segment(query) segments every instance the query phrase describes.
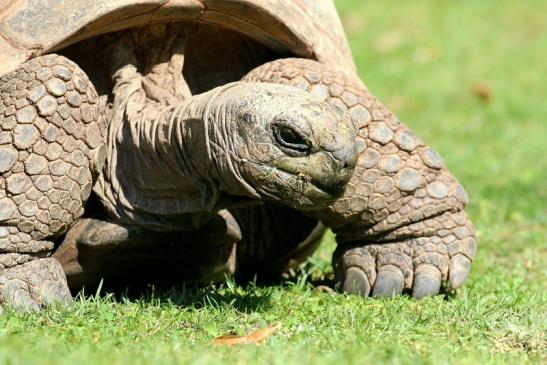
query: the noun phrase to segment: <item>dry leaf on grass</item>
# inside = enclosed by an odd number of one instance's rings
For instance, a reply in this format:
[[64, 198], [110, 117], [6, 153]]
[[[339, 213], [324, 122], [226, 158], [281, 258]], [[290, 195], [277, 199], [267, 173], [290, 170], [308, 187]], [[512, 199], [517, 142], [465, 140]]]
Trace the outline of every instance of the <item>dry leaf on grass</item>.
[[230, 346], [244, 344], [256, 344], [262, 342], [267, 338], [271, 336], [275, 331], [282, 327], [280, 323], [276, 324], [276, 325], [264, 328], [243, 336], [230, 335], [222, 336], [218, 337], [213, 340], [213, 345], [226, 345]]
[[477, 96], [481, 101], [485, 102], [489, 102], [491, 99], [493, 95], [492, 89], [491, 89], [490, 85], [484, 82], [477, 82], [472, 86], [471, 90], [475, 96]]

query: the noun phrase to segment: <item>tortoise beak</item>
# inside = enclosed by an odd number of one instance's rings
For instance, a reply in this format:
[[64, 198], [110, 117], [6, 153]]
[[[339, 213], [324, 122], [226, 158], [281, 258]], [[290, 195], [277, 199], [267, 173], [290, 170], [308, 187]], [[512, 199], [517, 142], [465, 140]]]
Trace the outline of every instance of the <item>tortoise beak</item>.
[[330, 153], [324, 153], [330, 160], [332, 174], [324, 174], [315, 180], [316, 184], [320, 186], [325, 191], [333, 196], [338, 197], [344, 193], [346, 185], [350, 180], [357, 162], [358, 154], [356, 147], [352, 145], [340, 149]]

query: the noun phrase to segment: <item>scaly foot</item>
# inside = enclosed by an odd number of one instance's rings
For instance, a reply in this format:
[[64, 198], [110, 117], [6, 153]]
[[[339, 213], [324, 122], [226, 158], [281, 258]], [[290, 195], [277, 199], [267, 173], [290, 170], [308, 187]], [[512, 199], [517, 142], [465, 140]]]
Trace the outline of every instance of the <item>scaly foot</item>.
[[399, 294], [404, 290], [411, 290], [413, 297], [420, 299], [427, 296], [438, 294], [442, 286], [449, 287], [454, 289], [460, 287], [467, 278], [476, 249], [476, 243], [472, 227], [464, 212], [454, 213], [445, 213], [423, 223], [435, 229], [434, 235], [415, 238], [400, 239], [391, 243], [377, 243], [353, 245], [339, 245], [333, 258], [337, 287], [347, 292], [367, 296], [371, 294], [375, 297], [393, 296]]
[[[54, 303], [69, 304], [72, 300], [70, 292], [67, 286], [65, 275], [59, 263], [54, 258], [40, 258], [24, 262], [26, 260], [30, 258], [25, 255], [13, 254], [0, 255], [0, 306], [11, 307], [16, 309], [31, 310], [38, 310], [43, 307]], [[16, 264], [6, 268], [2, 268], [11, 264]], [[17, 264], [17, 261], [25, 263]]]

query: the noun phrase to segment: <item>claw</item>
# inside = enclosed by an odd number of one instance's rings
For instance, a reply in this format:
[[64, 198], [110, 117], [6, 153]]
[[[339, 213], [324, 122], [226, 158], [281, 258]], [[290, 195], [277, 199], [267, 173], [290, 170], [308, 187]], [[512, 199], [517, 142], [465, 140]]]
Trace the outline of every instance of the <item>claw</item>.
[[471, 262], [466, 256], [459, 254], [454, 256], [451, 260], [449, 268], [449, 283], [451, 288], [455, 289], [459, 287], [464, 283], [468, 276], [470, 272]]
[[41, 297], [45, 305], [56, 304], [68, 305], [68, 304], [72, 303], [72, 297], [69, 292], [67, 288], [62, 286], [57, 283], [45, 283], [41, 289]]
[[441, 272], [435, 267], [431, 265], [427, 264], [421, 264], [416, 268], [415, 273], [413, 291], [412, 296], [417, 299], [423, 299], [424, 297], [431, 296], [438, 294], [441, 286]]
[[404, 282], [404, 277], [400, 269], [392, 265], [386, 265], [382, 266], [378, 273], [376, 281], [374, 285], [373, 296], [376, 297], [392, 297], [401, 293], [403, 288]]
[[35, 301], [32, 298], [28, 291], [27, 284], [17, 279], [12, 279], [7, 282], [3, 287], [4, 295], [6, 299], [6, 304], [18, 310], [29, 311], [36, 311], [40, 310], [40, 305]]
[[68, 304], [72, 303], [72, 297], [67, 285], [64, 272], [60, 264], [55, 259], [51, 259], [49, 272], [52, 274], [52, 279], [43, 281], [39, 286], [41, 302], [45, 305], [54, 304], [52, 303], [61, 304]]
[[348, 293], [353, 294], [357, 294], [366, 297], [370, 294], [370, 287], [368, 278], [364, 272], [360, 269], [356, 267], [351, 267], [346, 270], [345, 278], [343, 284], [343, 290]]

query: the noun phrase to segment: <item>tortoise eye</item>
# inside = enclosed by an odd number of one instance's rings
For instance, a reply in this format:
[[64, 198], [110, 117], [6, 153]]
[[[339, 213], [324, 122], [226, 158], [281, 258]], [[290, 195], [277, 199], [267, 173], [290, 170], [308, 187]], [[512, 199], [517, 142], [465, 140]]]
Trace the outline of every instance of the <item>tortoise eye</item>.
[[300, 152], [306, 152], [310, 149], [309, 142], [304, 139], [299, 133], [295, 131], [291, 128], [287, 126], [274, 126], [274, 136], [277, 142], [283, 147]]

